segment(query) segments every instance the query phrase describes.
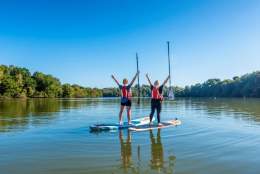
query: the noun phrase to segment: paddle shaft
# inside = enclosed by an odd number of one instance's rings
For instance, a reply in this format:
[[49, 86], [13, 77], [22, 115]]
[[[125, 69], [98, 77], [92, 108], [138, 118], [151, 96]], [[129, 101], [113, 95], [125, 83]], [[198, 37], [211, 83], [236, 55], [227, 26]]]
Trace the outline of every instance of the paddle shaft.
[[[137, 103], [140, 104], [140, 86], [139, 73], [137, 78], [139, 79], [137, 79], [138, 83], [137, 87], [138, 89], [138, 99]], [[136, 58], [137, 68], [137, 72], [139, 72], [139, 60], [137, 52], [136, 54]]]
[[168, 66], [169, 70], [168, 68], [169, 74], [169, 78], [170, 76], [169, 83], [169, 88], [171, 88], [171, 67], [170, 54], [170, 43], [171, 42], [167, 41], [168, 55]]

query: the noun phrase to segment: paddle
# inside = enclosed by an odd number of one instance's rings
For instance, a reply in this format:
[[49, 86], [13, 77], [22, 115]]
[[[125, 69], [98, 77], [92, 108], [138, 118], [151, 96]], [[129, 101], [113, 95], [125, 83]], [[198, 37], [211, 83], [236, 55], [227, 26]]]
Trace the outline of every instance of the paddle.
[[167, 41], [168, 55], [168, 65], [169, 77], [170, 77], [169, 81], [169, 85], [168, 98], [170, 100], [174, 100], [174, 93], [171, 83], [171, 67], [170, 52], [170, 43], [171, 42]]
[[[139, 74], [138, 75], [138, 86], [137, 84], [138, 92], [138, 99], [137, 103], [140, 104], [140, 87]], [[138, 53], [136, 53], [136, 58], [137, 68], [137, 72], [141, 72], [139, 70], [139, 62]]]

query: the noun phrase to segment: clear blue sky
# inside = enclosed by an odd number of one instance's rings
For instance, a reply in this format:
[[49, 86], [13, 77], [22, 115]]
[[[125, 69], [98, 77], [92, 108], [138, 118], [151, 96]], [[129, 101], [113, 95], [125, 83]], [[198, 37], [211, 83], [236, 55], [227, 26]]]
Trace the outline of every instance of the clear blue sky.
[[32, 72], [38, 70], [58, 77], [62, 82], [75, 83], [86, 86], [96, 87], [115, 86], [110, 77], [113, 72], [120, 80], [124, 77], [131, 78], [136, 71], [135, 52], [140, 54], [141, 82], [146, 83], [144, 76], [147, 71], [153, 79], [163, 80], [167, 74], [167, 53], [166, 40], [173, 41], [173, 82], [177, 85], [183, 86], [201, 82], [210, 78], [231, 78], [236, 75], [240, 75], [260, 69], [260, 0], [166, 0], [141, 0], [132, 0], [126, 1], [122, 0], [84, 1], [75, 0], [71, 1], [29, 0], [8, 0], [0, 2], [0, 64], [23, 66], [29, 68]]

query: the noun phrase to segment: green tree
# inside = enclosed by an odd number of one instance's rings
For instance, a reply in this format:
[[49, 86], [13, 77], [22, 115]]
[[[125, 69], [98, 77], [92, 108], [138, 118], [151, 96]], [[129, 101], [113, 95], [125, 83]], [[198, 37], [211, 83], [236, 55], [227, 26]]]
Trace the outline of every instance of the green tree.
[[73, 86], [72, 88], [70, 84], [63, 84], [62, 87], [62, 97], [69, 98], [74, 96], [74, 91]]
[[50, 75], [46, 75], [40, 72], [35, 72], [32, 78], [35, 80], [36, 84], [36, 91], [37, 89], [36, 97], [52, 97], [50, 98], [57, 97], [61, 97], [62, 95], [62, 87], [60, 82], [59, 79], [56, 78]]

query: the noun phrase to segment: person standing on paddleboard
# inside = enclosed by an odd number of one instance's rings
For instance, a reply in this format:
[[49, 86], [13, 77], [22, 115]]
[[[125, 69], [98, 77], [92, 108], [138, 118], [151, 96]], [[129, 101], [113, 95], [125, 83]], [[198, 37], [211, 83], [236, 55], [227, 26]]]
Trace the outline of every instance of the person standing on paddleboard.
[[170, 78], [170, 76], [169, 75], [160, 87], [159, 82], [157, 79], [154, 83], [154, 86], [151, 82], [151, 81], [149, 77], [147, 73], [146, 76], [146, 77], [150, 85], [151, 89], [151, 105], [150, 122], [150, 126], [152, 123], [153, 116], [154, 114], [156, 109], [157, 113], [157, 116], [158, 126], [161, 126], [160, 119], [160, 115], [162, 107], [163, 95], [163, 88]]
[[115, 77], [114, 75], [111, 75], [112, 78], [116, 83], [118, 85], [121, 92], [121, 105], [119, 115], [119, 124], [121, 125], [123, 124], [122, 120], [122, 116], [125, 106], [127, 109], [128, 124], [131, 124], [131, 104], [132, 106], [131, 98], [132, 94], [131, 92], [131, 88], [137, 77], [139, 73], [139, 71], [138, 71], [130, 83], [131, 84], [128, 84], [128, 80], [126, 79], [127, 78], [123, 79], [123, 85], [121, 85]]

